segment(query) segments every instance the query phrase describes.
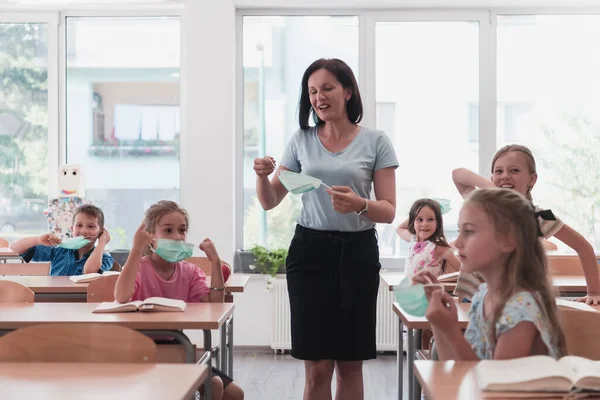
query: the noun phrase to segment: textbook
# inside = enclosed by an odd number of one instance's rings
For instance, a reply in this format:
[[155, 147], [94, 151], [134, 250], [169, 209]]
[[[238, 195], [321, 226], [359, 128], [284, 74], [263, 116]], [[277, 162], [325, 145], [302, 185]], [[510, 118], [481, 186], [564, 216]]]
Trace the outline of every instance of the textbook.
[[69, 279], [70, 280], [75, 283], [88, 283], [90, 282], [98, 279], [105, 276], [118, 275], [121, 273], [117, 271], [106, 271], [101, 274], [99, 273], [93, 273], [78, 275], [70, 276]]
[[600, 391], [600, 362], [576, 356], [566, 356], [557, 361], [548, 356], [531, 356], [509, 360], [483, 360], [478, 363], [475, 370], [480, 389], [485, 392], [545, 392], [564, 393], [584, 391]]
[[107, 313], [130, 312], [140, 311], [147, 312], [181, 312], [185, 310], [187, 305], [185, 301], [158, 297], [153, 297], [140, 301], [133, 301], [125, 303], [111, 302], [103, 302], [93, 310], [93, 313]]

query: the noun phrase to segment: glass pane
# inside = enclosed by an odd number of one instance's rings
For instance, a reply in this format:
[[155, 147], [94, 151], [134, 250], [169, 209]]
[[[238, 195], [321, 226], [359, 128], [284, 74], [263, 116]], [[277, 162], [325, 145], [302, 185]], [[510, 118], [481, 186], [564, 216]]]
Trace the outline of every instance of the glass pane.
[[513, 143], [529, 146], [536, 158], [538, 179], [532, 194], [535, 203], [544, 208], [550, 208], [564, 221], [582, 234], [599, 250], [600, 246], [600, 101], [600, 54], [595, 50], [600, 32], [600, 15], [579, 16], [573, 15], [555, 16], [502, 16], [498, 18], [498, 100], [497, 147]]
[[0, 23], [0, 224], [1, 236], [11, 242], [22, 237], [43, 234], [47, 229], [47, 221], [43, 211], [47, 208], [48, 178], [48, 36], [46, 24], [18, 23]]
[[110, 248], [130, 248], [133, 234], [139, 225], [145, 210], [153, 203], [162, 199], [179, 201], [180, 105], [179, 71], [180, 65], [180, 26], [178, 18], [156, 17], [120, 18], [80, 18], [68, 17], [67, 25], [67, 163], [82, 165], [86, 189], [86, 198], [104, 210], [107, 228], [111, 234]]
[[478, 170], [479, 141], [478, 44], [479, 28], [478, 23], [460, 22], [381, 22], [376, 24], [376, 90], [377, 128], [385, 131], [392, 139], [400, 164], [396, 172], [397, 198], [397, 215], [393, 225], [379, 225], [380, 255], [390, 257], [407, 257], [407, 244], [399, 238], [395, 232], [396, 226], [407, 217], [411, 204], [419, 198], [432, 197], [450, 199], [452, 210], [444, 216], [444, 227], [448, 241], [456, 239], [458, 214], [462, 200], [451, 180], [451, 169], [462, 167]]
[[267, 213], [263, 211], [256, 197], [256, 178], [252, 167], [254, 158], [267, 154], [279, 161], [290, 136], [298, 129], [297, 110], [302, 74], [313, 61], [320, 58], [339, 58], [346, 61], [358, 78], [358, 18], [354, 16], [344, 17], [315, 16], [307, 17], [253, 17], [243, 17], [244, 115], [244, 148], [243, 185], [244, 189], [243, 214], [244, 248], [249, 248], [256, 244], [266, 245], [270, 248], [288, 247], [294, 232], [295, 222], [300, 213], [301, 201], [300, 196], [288, 195], [280, 205]]

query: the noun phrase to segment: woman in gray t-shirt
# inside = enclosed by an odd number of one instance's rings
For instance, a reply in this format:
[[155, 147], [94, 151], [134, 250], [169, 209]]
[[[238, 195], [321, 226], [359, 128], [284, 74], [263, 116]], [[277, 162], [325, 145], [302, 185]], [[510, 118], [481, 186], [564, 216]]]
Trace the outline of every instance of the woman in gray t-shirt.
[[[394, 221], [396, 200], [395, 173], [398, 162], [391, 142], [385, 133], [358, 125], [362, 118], [363, 107], [357, 83], [352, 71], [343, 61], [336, 59], [320, 59], [311, 64], [303, 75], [299, 108], [299, 129], [289, 141], [279, 168], [316, 177], [332, 188], [323, 187], [302, 194], [302, 211], [290, 246], [286, 263], [288, 289], [291, 309], [292, 355], [306, 362], [305, 400], [330, 396], [332, 374], [337, 369], [337, 399], [363, 399], [362, 361], [376, 357], [375, 335], [377, 298], [380, 264], [375, 223], [390, 223]], [[262, 207], [267, 210], [276, 207], [288, 193], [276, 173], [270, 181], [268, 176], [275, 170], [273, 157], [255, 158], [254, 169], [257, 175], [257, 194]], [[376, 199], [369, 198], [373, 186]], [[315, 126], [308, 125], [311, 115]]]

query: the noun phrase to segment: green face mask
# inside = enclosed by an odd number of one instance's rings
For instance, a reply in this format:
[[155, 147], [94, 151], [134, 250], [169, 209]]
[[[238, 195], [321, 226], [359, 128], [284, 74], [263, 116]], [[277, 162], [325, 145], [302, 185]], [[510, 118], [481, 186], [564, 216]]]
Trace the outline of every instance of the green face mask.
[[322, 185], [326, 187], [332, 189], [325, 184], [319, 179], [308, 175], [296, 173], [296, 172], [285, 170], [279, 170], [279, 180], [288, 191], [293, 194], [300, 194], [314, 190], [318, 188]]
[[73, 250], [77, 250], [81, 248], [90, 243], [90, 240], [86, 239], [82, 236], [81, 236], [76, 237], [63, 239], [61, 243], [56, 246], [58, 247]]
[[411, 285], [411, 278], [405, 277], [394, 290], [396, 301], [401, 308], [409, 314], [418, 317], [424, 317], [428, 304], [423, 285], [419, 284]]
[[183, 260], [192, 256], [193, 254], [194, 245], [181, 240], [161, 239], [157, 239], [156, 250], [150, 245], [150, 249], [166, 261], [169, 262], [177, 262]]
[[444, 214], [452, 210], [451, 205], [450, 206], [451, 201], [447, 199], [437, 198], [433, 198], [433, 200], [437, 201], [440, 205], [441, 210], [442, 214]]

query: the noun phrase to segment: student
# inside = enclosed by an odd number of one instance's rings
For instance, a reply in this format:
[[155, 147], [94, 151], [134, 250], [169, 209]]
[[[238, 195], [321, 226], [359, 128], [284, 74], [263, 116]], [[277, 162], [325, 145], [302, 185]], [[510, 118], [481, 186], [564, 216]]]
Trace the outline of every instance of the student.
[[[454, 170], [452, 176], [459, 193], [464, 197], [477, 188], [501, 187], [515, 190], [523, 195], [532, 203], [531, 191], [537, 180], [536, 163], [533, 155], [527, 147], [519, 145], [507, 145], [497, 151], [492, 161], [492, 174], [491, 181], [469, 170], [462, 168]], [[554, 236], [577, 252], [582, 265], [587, 285], [587, 296], [576, 300], [590, 304], [600, 304], [600, 278], [593, 247], [582, 235], [558, 219], [550, 220], [545, 220], [538, 218], [544, 239]], [[478, 277], [460, 272], [454, 295], [464, 298], [470, 299], [481, 281]]]
[[[51, 262], [50, 275], [55, 276], [70, 276], [111, 270], [114, 261], [112, 256], [104, 251], [111, 238], [104, 226], [104, 215], [101, 209], [91, 204], [85, 204], [77, 208], [73, 220], [73, 225], [72, 229], [74, 237], [82, 237], [86, 239], [79, 242], [79, 246], [72, 246], [68, 249], [56, 246], [62, 243], [62, 239], [50, 232], [40, 236], [24, 238], [14, 242], [10, 247], [15, 252], [21, 255], [25, 262]], [[99, 243], [95, 247], [96, 239]]]
[[459, 271], [460, 263], [455, 256], [444, 235], [442, 213], [439, 203], [431, 199], [420, 199], [414, 202], [409, 212], [409, 218], [401, 223], [396, 230], [401, 238], [409, 243], [409, 255], [405, 268], [405, 275], [410, 278], [415, 274], [425, 270], [431, 271], [436, 277], [444, 273]]
[[[538, 223], [538, 215], [530, 201], [514, 190], [496, 188], [473, 191], [460, 211], [459, 222], [460, 233], [456, 243], [463, 270], [470, 272], [478, 272], [485, 279], [474, 296], [469, 314], [469, 324], [463, 337], [458, 321], [456, 306], [451, 296], [441, 290], [428, 291], [429, 302], [426, 315], [431, 324], [440, 360], [510, 359], [534, 355], [548, 355], [558, 360], [565, 352], [565, 338], [559, 322], [554, 290], [549, 274], [545, 252], [539, 238], [541, 234]], [[421, 283], [437, 283], [433, 274], [423, 273], [414, 277], [413, 281]]]
[[[207, 285], [206, 276], [201, 269], [184, 260], [192, 255], [193, 246], [185, 242], [189, 224], [189, 217], [187, 211], [174, 202], [162, 200], [151, 206], [146, 212], [144, 220], [134, 235], [132, 249], [115, 286], [115, 300], [121, 303], [136, 300], [144, 300], [150, 297], [161, 297], [182, 300], [186, 302], [224, 302], [224, 285], [221, 261], [214, 245], [210, 239], [205, 239], [200, 245], [200, 249], [205, 252], [212, 264], [211, 287]], [[213, 400], [226, 400], [243, 399], [244, 394], [241, 388], [232, 382], [231, 378], [213, 367]]]

